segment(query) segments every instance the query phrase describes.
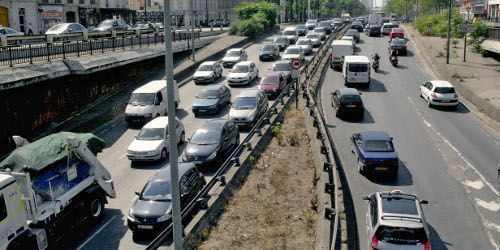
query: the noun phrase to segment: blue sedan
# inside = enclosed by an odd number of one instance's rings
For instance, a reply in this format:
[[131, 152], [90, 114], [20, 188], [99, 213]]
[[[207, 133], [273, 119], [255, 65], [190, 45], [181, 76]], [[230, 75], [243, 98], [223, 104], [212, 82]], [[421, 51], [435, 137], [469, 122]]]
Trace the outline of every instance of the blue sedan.
[[393, 140], [386, 132], [376, 131], [367, 131], [365, 132], [355, 133], [351, 138], [353, 146], [352, 150], [358, 158], [358, 169], [361, 174], [369, 173], [374, 174], [378, 174], [389, 177], [391, 179], [397, 179], [398, 163], [399, 162], [397, 153], [394, 147]]
[[201, 115], [216, 114], [218, 113], [231, 103], [231, 93], [228, 87], [224, 85], [220, 84], [216, 84], [205, 87], [201, 90], [199, 94], [195, 98], [195, 100], [192, 105], [192, 110], [195, 116]]

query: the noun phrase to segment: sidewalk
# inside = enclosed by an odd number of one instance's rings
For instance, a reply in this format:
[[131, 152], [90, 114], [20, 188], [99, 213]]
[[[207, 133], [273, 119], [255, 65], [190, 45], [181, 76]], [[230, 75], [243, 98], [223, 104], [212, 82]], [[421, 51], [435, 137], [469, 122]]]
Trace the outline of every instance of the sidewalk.
[[407, 37], [416, 45], [416, 54], [420, 54], [422, 62], [430, 68], [438, 78], [449, 81], [453, 84], [461, 96], [465, 98], [477, 107], [479, 111], [483, 112], [495, 120], [500, 121], [500, 62], [492, 58], [484, 57], [472, 51], [472, 47], [467, 45], [466, 62], [463, 62], [463, 52], [464, 44], [462, 39], [452, 39], [450, 54], [450, 64], [446, 65], [446, 38], [432, 37], [423, 37], [412, 27], [404, 24], [404, 28], [408, 35]]

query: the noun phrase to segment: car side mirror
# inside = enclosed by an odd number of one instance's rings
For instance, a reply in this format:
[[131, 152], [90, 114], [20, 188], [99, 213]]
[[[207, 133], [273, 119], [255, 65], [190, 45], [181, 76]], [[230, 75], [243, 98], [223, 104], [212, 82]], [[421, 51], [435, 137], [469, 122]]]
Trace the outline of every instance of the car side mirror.
[[155, 101], [155, 106], [156, 106], [160, 105], [160, 101], [156, 100], [158, 101]]
[[140, 192], [139, 191], [135, 191], [135, 194], [139, 196], [140, 196]]
[[420, 200], [420, 204], [427, 204], [430, 203], [426, 200]]
[[390, 137], [391, 142], [393, 139], [393, 137]]
[[363, 196], [362, 199], [367, 201], [371, 199], [367, 196]]

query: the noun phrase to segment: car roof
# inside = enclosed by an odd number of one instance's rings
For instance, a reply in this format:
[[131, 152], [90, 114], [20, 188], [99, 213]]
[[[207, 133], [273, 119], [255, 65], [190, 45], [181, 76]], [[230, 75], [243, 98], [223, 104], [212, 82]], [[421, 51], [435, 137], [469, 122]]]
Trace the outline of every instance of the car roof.
[[423, 214], [419, 205], [419, 200], [417, 196], [412, 194], [402, 192], [398, 190], [392, 191], [383, 191], [377, 193], [377, 198], [379, 202], [379, 216], [385, 224], [399, 225], [404, 222], [405, 227], [408, 223], [413, 224], [417, 224], [413, 226], [420, 226], [424, 223], [423, 218]]
[[338, 89], [341, 95], [358, 95], [359, 97], [359, 91], [357, 89], [353, 88], [342, 88]]
[[431, 80], [430, 82], [434, 85], [432, 86], [439, 87], [453, 87], [453, 86], [450, 82], [442, 80]]
[[296, 27], [287, 27], [283, 30], [285, 31], [289, 31], [290, 30], [295, 31], [296, 29]]
[[211, 66], [215, 64], [217, 62], [215, 61], [206, 61], [204, 62], [199, 66], [204, 65], [210, 65]]
[[[334, 40], [334, 42], [333, 40], [331, 44], [332, 46], [335, 45], [341, 45], [352, 46], [352, 42], [347, 40]], [[348, 36], [351, 37], [353, 36]]]
[[165, 128], [168, 124], [168, 116], [159, 116], [150, 121], [146, 124], [145, 123], [144, 128]]
[[[171, 171], [170, 164], [167, 164], [158, 171], [150, 180], [151, 181], [170, 181], [171, 179]], [[196, 167], [194, 163], [190, 162], [178, 162], [179, 179], [187, 172], [192, 169], [196, 169]]]
[[313, 29], [313, 31], [316, 30], [324, 30], [324, 28], [322, 27], [317, 27]]
[[359, 33], [357, 29], [348, 29], [345, 34], [350, 33]]
[[136, 89], [133, 93], [154, 93], [166, 87], [166, 80], [154, 80]]
[[301, 47], [296, 45], [292, 45], [286, 48], [288, 49], [285, 50], [292, 49], [300, 49]]
[[254, 62], [250, 61], [242, 61], [240, 62], [239, 62], [234, 66], [239, 65], [244, 65], [248, 66], [252, 63]]
[[277, 77], [281, 76], [281, 73], [279, 72], [273, 71], [269, 71], [265, 73], [264, 77]]
[[404, 29], [400, 28], [393, 28], [392, 27], [391, 32], [404, 33]]
[[279, 60], [281, 61], [277, 61], [272, 65], [279, 64], [286, 64], [291, 65], [290, 62], [291, 61], [285, 60]]
[[234, 49], [229, 49], [228, 52], [231, 51], [240, 51], [243, 49], [239, 48], [232, 48]]
[[238, 95], [236, 98], [241, 97], [256, 97], [258, 94], [259, 93], [263, 91], [255, 88], [253, 89], [248, 89], [243, 91], [239, 94]]
[[370, 63], [370, 60], [365, 56], [345, 56], [344, 58], [344, 62], [349, 62], [366, 63]]
[[363, 139], [374, 140], [390, 140], [391, 138], [389, 134], [383, 131], [364, 131], [359, 133]]
[[221, 130], [223, 126], [229, 122], [229, 120], [228, 119], [220, 118], [215, 118], [217, 119], [212, 119], [205, 122], [203, 124], [201, 128], [203, 129], [210, 130]]

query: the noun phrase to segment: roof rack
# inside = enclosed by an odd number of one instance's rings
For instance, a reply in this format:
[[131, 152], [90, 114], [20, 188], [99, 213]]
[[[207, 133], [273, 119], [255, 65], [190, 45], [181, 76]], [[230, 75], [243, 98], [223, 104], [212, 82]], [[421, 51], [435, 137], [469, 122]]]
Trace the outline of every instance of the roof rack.
[[422, 223], [422, 219], [420, 218], [418, 218], [406, 216], [389, 215], [385, 215], [381, 217], [381, 218], [385, 220], [388, 219], [401, 220], [401, 221], [405, 220], [410, 221], [414, 221]]

